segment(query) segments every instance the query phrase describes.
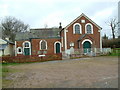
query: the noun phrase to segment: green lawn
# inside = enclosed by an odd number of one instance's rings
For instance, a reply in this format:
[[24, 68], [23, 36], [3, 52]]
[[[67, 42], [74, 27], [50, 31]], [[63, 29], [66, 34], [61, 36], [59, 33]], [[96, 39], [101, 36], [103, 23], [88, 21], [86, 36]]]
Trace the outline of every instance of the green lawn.
[[112, 49], [112, 52], [108, 55], [111, 56], [120, 56], [120, 48], [114, 48], [116, 49]]

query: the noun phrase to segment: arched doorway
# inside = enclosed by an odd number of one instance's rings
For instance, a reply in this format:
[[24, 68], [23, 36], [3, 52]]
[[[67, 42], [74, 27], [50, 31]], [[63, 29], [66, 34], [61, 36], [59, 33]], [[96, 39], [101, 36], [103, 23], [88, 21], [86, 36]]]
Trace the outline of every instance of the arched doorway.
[[56, 43], [56, 53], [60, 53], [60, 44], [58, 43]]
[[91, 50], [91, 43], [89, 41], [85, 41], [83, 44], [84, 53], [89, 53]]
[[24, 48], [24, 55], [30, 55], [30, 48]]
[[23, 49], [24, 53], [22, 54], [27, 55], [31, 55], [31, 46], [29, 41], [25, 41], [23, 44]]
[[54, 52], [57, 53], [61, 53], [61, 43], [57, 41], [56, 43], [55, 41], [54, 48]]

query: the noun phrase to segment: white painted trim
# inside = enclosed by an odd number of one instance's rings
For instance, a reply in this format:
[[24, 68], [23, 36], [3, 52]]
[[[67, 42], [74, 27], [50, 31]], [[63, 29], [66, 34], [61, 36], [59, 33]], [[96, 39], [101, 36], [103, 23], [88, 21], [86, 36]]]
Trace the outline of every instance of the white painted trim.
[[[93, 25], [91, 23], [87, 23], [85, 26], [85, 33], [88, 34], [93, 34]], [[87, 33], [87, 25], [90, 25], [91, 27], [91, 33]]]
[[63, 46], [63, 37], [61, 37], [61, 38], [62, 48]]
[[16, 40], [15, 42], [15, 56], [17, 56], [17, 47], [16, 49], [17, 45]]
[[84, 44], [84, 42], [89, 41], [92, 45], [92, 41], [88, 39], [86, 39], [82, 41], [82, 44]]
[[[23, 52], [22, 47], [17, 47], [17, 54], [22, 54]], [[21, 49], [21, 52], [19, 52], [19, 49]]]
[[[31, 46], [30, 42], [28, 41], [24, 41], [23, 43], [23, 47], [26, 48], [30, 48]], [[25, 47], [24, 43], [25, 45], [25, 43], [29, 43], [29, 47]]]
[[54, 43], [54, 53], [56, 53], [56, 43], [59, 43], [60, 45], [60, 54], [61, 52], [61, 42], [57, 41]]
[[40, 48], [40, 50], [44, 50], [42, 49], [41, 48], [41, 42], [44, 41], [46, 42], [46, 49], [45, 49], [46, 51], [48, 46], [47, 45], [47, 41], [45, 40], [41, 40], [39, 44]]
[[64, 48], [65, 46], [65, 52], [67, 49], [67, 38], [66, 33], [66, 29], [64, 29], [64, 40], [65, 44]]
[[73, 26], [73, 34], [77, 34], [75, 32], [75, 25], [79, 25], [80, 29], [80, 34], [82, 34], [82, 29], [81, 24], [77, 23], [76, 22]]
[[[29, 48], [30, 50], [30, 56], [31, 54], [31, 43], [28, 41], [24, 41], [22, 45], [23, 45], [23, 56], [24, 54], [24, 48]], [[29, 43], [29, 47], [24, 47], [24, 45], [26, 42]]]
[[102, 41], [101, 30], [99, 30], [100, 32], [100, 50], [102, 53]]

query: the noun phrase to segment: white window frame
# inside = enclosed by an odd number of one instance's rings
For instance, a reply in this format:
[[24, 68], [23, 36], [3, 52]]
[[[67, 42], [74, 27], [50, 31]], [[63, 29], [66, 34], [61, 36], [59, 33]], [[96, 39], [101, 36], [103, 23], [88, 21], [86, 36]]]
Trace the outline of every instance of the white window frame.
[[[23, 44], [23, 52], [24, 52], [24, 48], [29, 48], [30, 50], [30, 56], [31, 54], [31, 43], [28, 41], [24, 41]], [[29, 43], [29, 47], [25, 47], [25, 43]], [[25, 53], [23, 53], [23, 54], [24, 54]]]
[[76, 22], [73, 26], [73, 34], [77, 34], [79, 33], [75, 33], [75, 25], [79, 25], [80, 29], [80, 33], [78, 34], [82, 34], [82, 29], [81, 24], [77, 23]]
[[[88, 34], [93, 34], [93, 25], [91, 23], [87, 23], [85, 26], [85, 33]], [[91, 33], [87, 33], [87, 25], [90, 25], [91, 27]]]
[[[17, 47], [17, 54], [22, 54], [23, 52], [22, 47]], [[21, 52], [19, 52], [19, 49], [21, 49]]]
[[[40, 43], [40, 50], [47, 50], [47, 41], [45, 40], [41, 40]], [[46, 49], [41, 49], [41, 42], [44, 41], [46, 42]]]
[[60, 54], [61, 52], [61, 42], [57, 41], [54, 43], [54, 52], [56, 55], [56, 43], [59, 43], [60, 45]]

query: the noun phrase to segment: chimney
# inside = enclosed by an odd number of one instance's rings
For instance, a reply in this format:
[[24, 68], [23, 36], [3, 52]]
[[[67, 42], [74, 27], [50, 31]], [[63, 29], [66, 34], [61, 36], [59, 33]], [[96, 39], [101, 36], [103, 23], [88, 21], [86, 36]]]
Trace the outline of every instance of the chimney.
[[60, 21], [59, 26], [60, 24], [59, 29], [62, 29], [61, 22]]

